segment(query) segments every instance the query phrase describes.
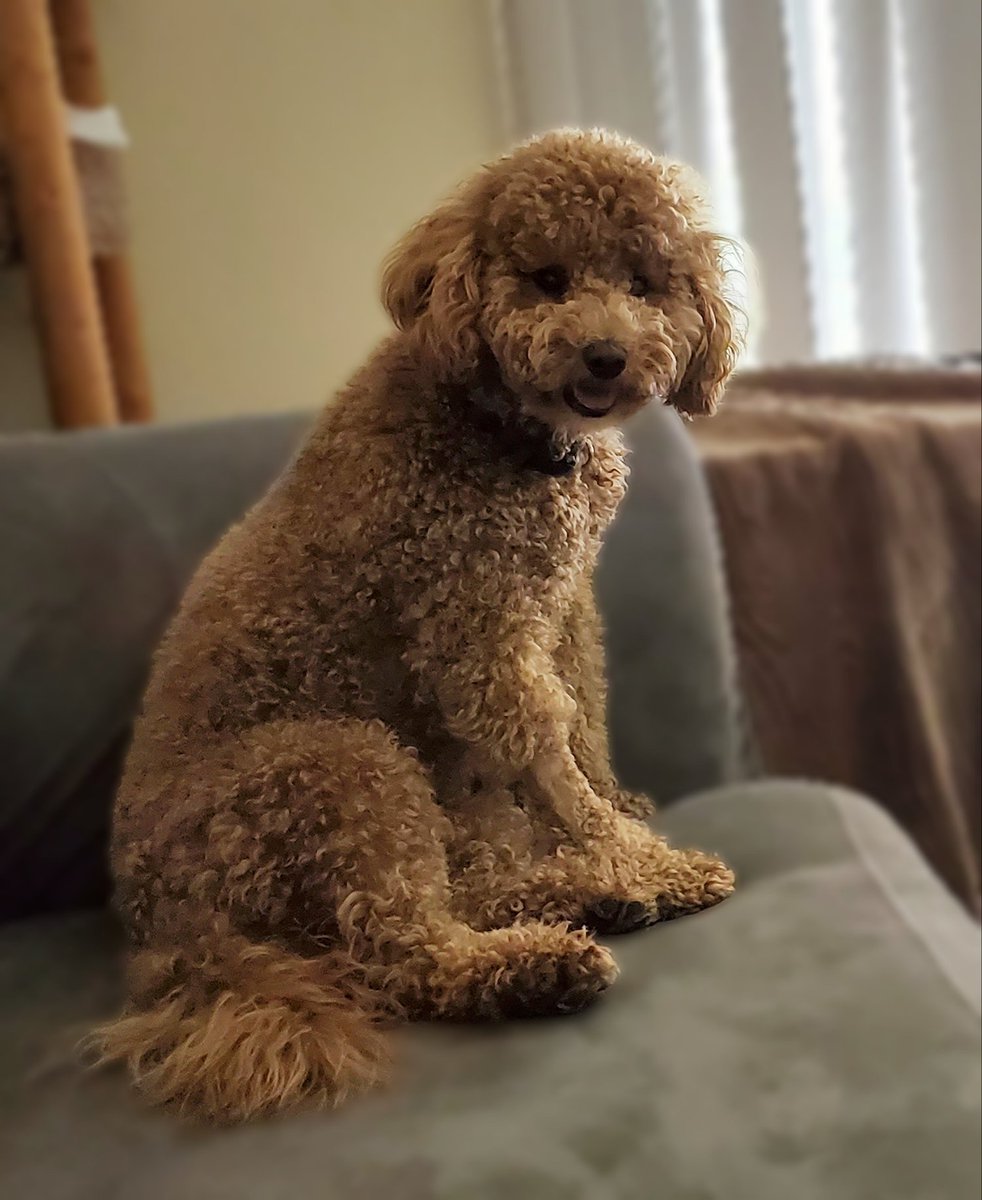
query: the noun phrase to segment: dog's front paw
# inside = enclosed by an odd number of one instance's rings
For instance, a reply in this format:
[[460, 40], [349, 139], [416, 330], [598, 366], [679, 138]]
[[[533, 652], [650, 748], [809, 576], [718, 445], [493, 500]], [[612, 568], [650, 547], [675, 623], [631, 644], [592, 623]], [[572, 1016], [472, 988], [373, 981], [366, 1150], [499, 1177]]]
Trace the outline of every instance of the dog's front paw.
[[596, 933], [603, 935], [623, 934], [645, 927], [657, 919], [647, 904], [636, 900], [627, 900], [605, 897], [586, 904], [583, 920], [583, 925]]
[[624, 862], [618, 863], [618, 882], [609, 892], [585, 903], [581, 924], [598, 934], [621, 934], [714, 906], [729, 896], [734, 891], [735, 881], [733, 871], [717, 858], [700, 851], [672, 849], [659, 840], [652, 854], [636, 862], [633, 867]]
[[735, 887], [735, 876], [733, 871], [717, 857], [698, 850], [672, 851], [673, 869], [666, 879], [667, 886], [658, 899], [661, 919], [669, 919], [716, 905], [731, 895]]

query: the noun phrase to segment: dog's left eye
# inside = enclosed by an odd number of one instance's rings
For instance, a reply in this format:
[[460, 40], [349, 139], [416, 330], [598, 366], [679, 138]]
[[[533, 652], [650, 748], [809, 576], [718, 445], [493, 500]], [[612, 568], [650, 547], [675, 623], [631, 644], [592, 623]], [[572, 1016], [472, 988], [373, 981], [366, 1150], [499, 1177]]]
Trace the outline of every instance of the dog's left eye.
[[651, 284], [648, 278], [644, 275], [639, 273], [632, 276], [630, 284], [629, 291], [632, 296], [641, 297], [647, 296], [651, 290]]
[[549, 266], [530, 272], [529, 277], [536, 287], [546, 295], [553, 299], [561, 299], [568, 289], [569, 283], [569, 278], [565, 269], [559, 266]]

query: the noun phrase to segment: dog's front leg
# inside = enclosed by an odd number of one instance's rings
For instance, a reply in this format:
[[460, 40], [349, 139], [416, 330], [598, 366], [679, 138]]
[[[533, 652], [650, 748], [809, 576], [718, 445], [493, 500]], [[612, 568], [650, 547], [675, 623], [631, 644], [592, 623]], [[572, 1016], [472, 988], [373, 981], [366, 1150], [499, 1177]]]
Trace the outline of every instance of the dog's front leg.
[[616, 780], [611, 764], [607, 726], [607, 690], [601, 622], [593, 595], [592, 580], [585, 574], [575, 593], [554, 655], [558, 672], [575, 697], [577, 711], [571, 727], [570, 747], [578, 764], [596, 792], [611, 801], [618, 810], [640, 819], [649, 818], [655, 807], [647, 797], [622, 788]]
[[[575, 855], [558, 855], [580, 899], [579, 918], [598, 932], [621, 933], [715, 905], [733, 892], [734, 873], [716, 857], [698, 850], [677, 849], [651, 831], [647, 825], [615, 808], [613, 802], [597, 797], [579, 767], [570, 747], [560, 752], [539, 757], [529, 771], [528, 784], [558, 816], [576, 843]], [[547, 879], [550, 863], [541, 863], [539, 871]], [[534, 903], [528, 907], [529, 916], [537, 913]]]
[[[530, 918], [586, 924], [599, 932], [625, 932], [716, 904], [733, 890], [733, 873], [714, 856], [698, 851], [674, 848], [639, 821], [620, 812], [611, 801], [597, 794], [580, 768], [561, 727], [541, 711], [531, 715], [537, 732], [532, 739], [537, 749], [523, 775], [523, 788], [537, 799], [530, 817], [560, 826], [567, 833], [566, 843], [518, 874], [485, 872], [482, 897], [479, 876], [470, 881], [469, 909], [482, 928]], [[504, 836], [507, 829], [503, 821], [498, 832]]]
[[568, 837], [567, 846], [537, 865], [526, 879], [505, 885], [494, 913], [509, 911], [588, 923], [608, 931], [622, 931], [713, 904], [732, 891], [732, 873], [717, 859], [696, 851], [675, 850], [641, 823], [617, 810], [611, 800], [598, 794], [578, 764], [570, 744], [576, 701], [555, 670], [553, 658], [545, 646], [549, 625], [534, 610], [506, 592], [500, 605], [477, 609], [472, 595], [447, 595], [439, 606], [429, 606], [406, 650], [407, 662], [439, 708], [448, 733], [469, 745], [469, 759], [485, 786], [498, 787], [515, 780], [524, 783], [551, 812]]
[[497, 592], [487, 594], [491, 603], [479, 604], [463, 584], [448, 596], [444, 587], [439, 603], [426, 599], [420, 606], [426, 611], [408, 641], [405, 660], [439, 708], [447, 733], [469, 748], [462, 762], [484, 787], [500, 788], [530, 777], [538, 780], [555, 804], [555, 812], [576, 843], [609, 836], [617, 822], [613, 805], [596, 793], [570, 751], [571, 729], [578, 715], [575, 695], [559, 675], [547, 640], [553, 623], [531, 604], [519, 588], [500, 580]]
[[546, 746], [532, 763], [526, 777], [527, 781], [546, 801], [574, 842], [594, 856], [604, 857], [616, 852], [623, 828], [623, 820], [611, 801], [598, 794], [577, 761], [568, 741]]

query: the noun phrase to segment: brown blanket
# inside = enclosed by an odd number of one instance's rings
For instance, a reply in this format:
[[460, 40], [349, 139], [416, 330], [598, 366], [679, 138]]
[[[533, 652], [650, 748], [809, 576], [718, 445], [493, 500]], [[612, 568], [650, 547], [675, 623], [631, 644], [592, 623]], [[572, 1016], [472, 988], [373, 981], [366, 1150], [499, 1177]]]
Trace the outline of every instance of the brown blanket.
[[980, 898], [980, 690], [980, 572], [982, 444], [978, 371], [818, 368], [744, 373], [717, 419], [695, 427], [722, 533], [743, 682], [756, 742], [767, 771], [824, 778], [861, 789], [876, 798], [908, 829], [949, 885], [978, 913]]

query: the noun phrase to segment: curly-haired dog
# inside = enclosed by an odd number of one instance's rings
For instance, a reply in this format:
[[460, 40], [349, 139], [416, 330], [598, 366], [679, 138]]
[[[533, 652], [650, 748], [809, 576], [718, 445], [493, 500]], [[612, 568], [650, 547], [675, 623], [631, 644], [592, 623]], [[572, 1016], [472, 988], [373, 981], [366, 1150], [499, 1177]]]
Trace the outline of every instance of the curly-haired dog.
[[124, 1060], [149, 1097], [219, 1119], [240, 1119], [309, 1099], [333, 1102], [376, 1077], [386, 1054], [379, 1023], [395, 1016], [473, 1019], [576, 1011], [615, 980], [615, 960], [588, 932], [620, 932], [716, 903], [732, 890], [731, 871], [709, 854], [672, 849], [640, 820], [648, 802], [618, 789], [608, 759], [600, 635], [590, 582], [601, 538], [625, 490], [625, 458], [616, 425], [654, 398], [692, 414], [711, 411], [734, 361], [733, 319], [724, 296], [719, 240], [705, 226], [698, 194], [684, 169], [609, 135], [559, 132], [527, 144], [483, 170], [404, 239], [384, 270], [383, 298], [397, 329], [324, 414], [291, 468], [203, 564], [158, 655], [117, 803], [112, 850], [119, 908], [131, 937], [128, 1010], [97, 1035], [103, 1059]]

